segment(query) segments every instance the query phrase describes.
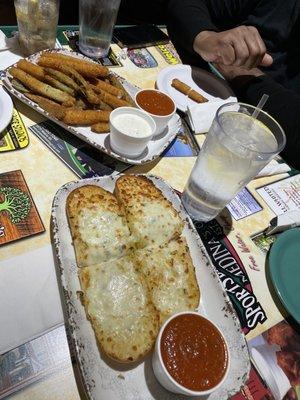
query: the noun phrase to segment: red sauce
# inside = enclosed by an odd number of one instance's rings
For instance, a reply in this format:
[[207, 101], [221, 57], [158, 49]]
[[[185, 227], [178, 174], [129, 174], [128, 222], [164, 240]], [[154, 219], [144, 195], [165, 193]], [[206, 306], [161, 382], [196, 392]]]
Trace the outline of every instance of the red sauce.
[[144, 90], [139, 92], [136, 97], [136, 101], [141, 108], [150, 113], [156, 115], [161, 116], [165, 116], [170, 114], [174, 111], [175, 107], [173, 101], [166, 95], [164, 93], [153, 90]]
[[167, 325], [162, 333], [161, 342], [161, 353], [164, 364], [167, 370], [174, 380], [189, 390], [198, 391], [209, 390], [218, 384], [222, 379], [226, 371], [228, 363], [228, 354], [225, 342], [219, 332], [211, 322], [199, 315], [191, 314], [183, 314], [172, 319]]

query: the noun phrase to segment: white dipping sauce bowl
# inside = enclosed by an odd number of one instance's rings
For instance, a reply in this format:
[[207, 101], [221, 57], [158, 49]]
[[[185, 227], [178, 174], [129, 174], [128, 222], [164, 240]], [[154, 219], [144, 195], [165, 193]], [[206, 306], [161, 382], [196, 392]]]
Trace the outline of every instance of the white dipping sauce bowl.
[[[215, 391], [223, 384], [227, 377], [230, 366], [230, 356], [229, 352], [228, 345], [222, 333], [218, 327], [207, 317], [202, 315], [197, 312], [191, 311], [185, 311], [174, 314], [165, 321], [161, 327], [156, 340], [155, 347], [153, 352], [152, 363], [154, 374], [161, 385], [166, 389], [171, 392], [188, 396], [201, 398], [202, 397], [206, 399], [209, 395]], [[162, 358], [161, 349], [161, 343], [162, 335], [166, 327], [170, 321], [179, 316], [185, 314], [194, 314], [195, 316], [199, 316], [209, 321], [216, 329], [220, 335], [223, 339], [227, 350], [227, 354], [228, 358], [226, 371], [219, 383], [213, 387], [207, 390], [197, 391], [191, 390], [185, 387], [180, 384], [171, 376], [166, 367]]]
[[[172, 98], [165, 93], [160, 91], [156, 89], [143, 89], [139, 91], [138, 91], [135, 96], [135, 103], [138, 108], [147, 112], [147, 114], [151, 116], [154, 120], [156, 124], [156, 130], [154, 134], [154, 137], [159, 136], [165, 131], [168, 125], [168, 123], [176, 112], [176, 106]], [[143, 92], [153, 92], [154, 96], [157, 92], [158, 93], [167, 97], [169, 101], [173, 104], [173, 111], [170, 113], [166, 115], [157, 115], [153, 113], [151, 113], [146, 110], [138, 103], [137, 99], [138, 95]]]
[[[142, 110], [134, 107], [119, 107], [112, 111], [109, 118], [110, 128], [110, 145], [113, 151], [121, 155], [128, 157], [137, 157], [143, 153], [152, 137], [156, 129], [156, 124], [152, 117]], [[141, 123], [147, 124], [146, 128], [146, 135], [142, 128], [140, 131], [142, 135], [136, 134], [137, 127], [132, 122], [138, 118], [131, 118], [131, 116], [137, 116]], [[125, 119], [127, 115], [130, 121], [130, 126], [117, 126], [114, 123], [117, 117], [122, 115]]]

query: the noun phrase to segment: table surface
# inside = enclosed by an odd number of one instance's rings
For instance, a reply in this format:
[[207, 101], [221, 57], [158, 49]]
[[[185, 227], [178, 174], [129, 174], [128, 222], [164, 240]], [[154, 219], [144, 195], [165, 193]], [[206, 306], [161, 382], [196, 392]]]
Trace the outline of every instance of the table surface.
[[[30, 238], [24, 241], [17, 241], [1, 248], [1, 258], [6, 259], [41, 247], [50, 243], [50, 235], [49, 224], [52, 200], [57, 190], [67, 182], [78, 179], [76, 175], [66, 166], [34, 135], [29, 130], [30, 144], [27, 148], [17, 152], [2, 153], [0, 160], [0, 172], [21, 169], [29, 186], [46, 229], [44, 233]], [[74, 400], [80, 398], [80, 387], [76, 386], [76, 364], [72, 364], [68, 349], [66, 340], [61, 347], [65, 355], [64, 361], [54, 370], [42, 379], [24, 388], [10, 397], [15, 400], [20, 399], [24, 400], [29, 399]], [[195, 161], [195, 157], [163, 157], [150, 164], [130, 168], [128, 172], [147, 173], [156, 174], [164, 179], [174, 188], [180, 191], [183, 189]], [[114, 71], [134, 84], [142, 88], [153, 88], [158, 72], [169, 65], [154, 46], [148, 49], [158, 63], [157, 67], [145, 69], [136, 67], [129, 59], [124, 59], [122, 67], [113, 67]], [[272, 319], [267, 325], [259, 327], [248, 335], [247, 340], [259, 334], [284, 318], [273, 302], [266, 283], [262, 281], [262, 275], [255, 272], [245, 258], [244, 262], [254, 290], [258, 298], [265, 306], [266, 313], [272, 314]], [[262, 211], [247, 218], [234, 222], [232, 229], [228, 234], [235, 243], [242, 237], [248, 246], [252, 246], [250, 238], [253, 233], [260, 231], [267, 226], [268, 222], [274, 215], [268, 207], [264, 206]], [[42, 116], [18, 101], [14, 100], [15, 106], [20, 113], [27, 128], [28, 127], [44, 120]], [[257, 197], [256, 188], [286, 176], [286, 175], [263, 178], [252, 181], [247, 187], [256, 199]], [[264, 255], [256, 253], [256, 263], [264, 269]], [[111, 48], [117, 53], [122, 50], [114, 43]], [[65, 38], [60, 34], [57, 38], [64, 44]], [[197, 139], [200, 144], [203, 140], [203, 135], [198, 135]], [[260, 199], [258, 203], [262, 204], [264, 200]], [[13, 27], [5, 32], [13, 31]], [[81, 393], [83, 399], [85, 394]]]

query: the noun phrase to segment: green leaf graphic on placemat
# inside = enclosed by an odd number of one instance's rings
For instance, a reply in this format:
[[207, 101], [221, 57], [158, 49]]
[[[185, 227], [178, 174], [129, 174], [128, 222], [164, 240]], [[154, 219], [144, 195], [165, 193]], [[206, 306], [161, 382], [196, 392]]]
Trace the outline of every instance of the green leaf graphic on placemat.
[[25, 219], [28, 215], [31, 208], [31, 204], [29, 196], [21, 190], [17, 188], [6, 186], [8, 187], [0, 187], [0, 212], [6, 212], [10, 219], [12, 223], [16, 224], [20, 222]]

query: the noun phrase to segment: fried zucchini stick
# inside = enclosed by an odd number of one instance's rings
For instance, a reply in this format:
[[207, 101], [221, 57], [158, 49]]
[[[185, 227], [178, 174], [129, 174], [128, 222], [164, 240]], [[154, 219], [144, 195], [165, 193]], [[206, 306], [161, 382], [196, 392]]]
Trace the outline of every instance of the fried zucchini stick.
[[93, 125], [99, 122], [108, 122], [110, 113], [109, 111], [89, 110], [83, 110], [71, 108], [70, 109], [66, 109], [66, 111], [63, 120], [66, 124], [71, 125], [88, 126]]
[[95, 78], [100, 77], [104, 77], [108, 76], [109, 72], [108, 68], [104, 66], [69, 56], [58, 53], [44, 53], [41, 57], [38, 62], [39, 65], [56, 69], [57, 66], [62, 65], [68, 66], [74, 69], [81, 74], [86, 77]]
[[119, 89], [123, 91], [123, 99], [129, 103], [133, 106], [135, 106], [134, 102], [130, 95], [127, 92], [119, 80], [115, 75], [111, 74], [108, 77], [109, 82], [114, 86]]
[[63, 107], [59, 104], [53, 101], [41, 96], [33, 94], [34, 93], [26, 93], [25, 96], [36, 103], [51, 115], [60, 120], [64, 119], [65, 113], [65, 108]]
[[113, 108], [124, 107], [124, 106], [131, 107], [132, 105], [132, 104], [122, 99], [117, 98], [117, 97], [110, 94], [102, 90], [100, 94], [100, 99], [104, 102], [109, 105]]
[[28, 88], [34, 92], [46, 97], [54, 100], [61, 103], [75, 104], [75, 98], [66, 93], [62, 92], [62, 91], [42, 82], [28, 74], [19, 68], [11, 67], [9, 70], [9, 72], [12, 76], [20, 81]]
[[94, 124], [91, 126], [91, 130], [96, 133], [108, 133], [110, 130], [109, 124], [104, 122], [100, 122], [96, 124]]
[[104, 91], [109, 93], [119, 98], [122, 98], [124, 95], [124, 91], [112, 85], [111, 84], [99, 79], [93, 79], [91, 82], [92, 85], [94, 89], [94, 91], [96, 91], [95, 87], [96, 88], [100, 90], [104, 90]]
[[58, 80], [49, 75], [46, 74], [44, 80], [44, 81], [48, 83], [52, 86], [65, 92], [71, 95], [71, 96], [75, 96], [75, 91], [71, 88]]
[[68, 86], [76, 91], [79, 91], [80, 89], [77, 83], [71, 78], [67, 75], [60, 71], [50, 68], [44, 68], [45, 72], [49, 75], [50, 75], [67, 86]]
[[45, 72], [43, 68], [24, 59], [22, 59], [17, 62], [17, 67], [27, 73], [40, 80], [44, 80], [45, 74]]

